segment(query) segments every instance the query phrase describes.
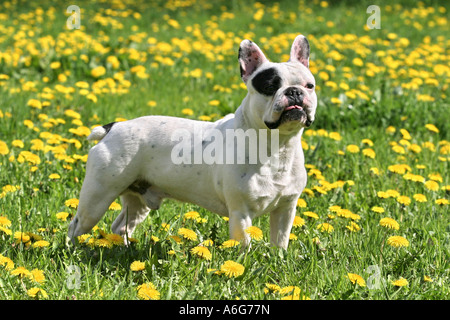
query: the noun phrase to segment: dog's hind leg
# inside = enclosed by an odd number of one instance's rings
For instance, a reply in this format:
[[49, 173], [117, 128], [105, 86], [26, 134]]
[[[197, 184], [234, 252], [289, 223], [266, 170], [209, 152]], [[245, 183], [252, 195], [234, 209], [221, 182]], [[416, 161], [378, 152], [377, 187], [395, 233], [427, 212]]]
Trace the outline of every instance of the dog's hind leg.
[[111, 228], [113, 233], [119, 234], [123, 237], [126, 244], [128, 243], [128, 238], [130, 238], [136, 226], [144, 220], [148, 214], [150, 210], [144, 202], [141, 196], [136, 193], [128, 192], [121, 195], [122, 209], [121, 213], [117, 217], [113, 223]]

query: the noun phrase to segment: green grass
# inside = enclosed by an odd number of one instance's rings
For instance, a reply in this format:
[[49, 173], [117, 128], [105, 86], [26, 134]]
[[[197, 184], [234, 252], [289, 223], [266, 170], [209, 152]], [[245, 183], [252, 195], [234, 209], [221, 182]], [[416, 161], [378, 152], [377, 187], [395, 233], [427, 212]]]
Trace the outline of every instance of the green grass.
[[[414, 8], [406, 2], [381, 2], [381, 30], [365, 30], [367, 4], [281, 1], [278, 5], [264, 1], [264, 14], [259, 21], [252, 16], [263, 4], [238, 1], [216, 1], [212, 4], [202, 0], [189, 2], [186, 8], [173, 8], [170, 0], [137, 5], [128, 0], [110, 9], [107, 2], [80, 1], [82, 30], [66, 30], [65, 8], [52, 1], [29, 3], [11, 1], [0, 9], [0, 215], [11, 221], [11, 225], [0, 225], [0, 299], [34, 299], [27, 291], [34, 287], [44, 289], [50, 299], [138, 299], [138, 286], [151, 281], [163, 299], [278, 299], [289, 296], [289, 292], [265, 292], [266, 284], [275, 284], [281, 287], [295, 286], [301, 289], [301, 295], [313, 299], [432, 299], [445, 300], [450, 296], [449, 282], [450, 221], [447, 204], [436, 204], [437, 199], [448, 200], [449, 186], [448, 64], [450, 56], [446, 37], [448, 6], [447, 2], [431, 1]], [[129, 246], [95, 247], [66, 244], [67, 227], [76, 210], [64, 204], [69, 199], [78, 198], [85, 171], [85, 156], [92, 145], [73, 129], [112, 122], [117, 118], [129, 119], [152, 113], [193, 118], [208, 116], [214, 120], [236, 109], [247, 93], [241, 86], [237, 54], [239, 44], [245, 37], [255, 41], [272, 61], [281, 61], [289, 51], [293, 38], [299, 32], [308, 36], [311, 46], [311, 68], [316, 77], [319, 104], [314, 125], [304, 133], [305, 157], [309, 172], [308, 189], [301, 197], [308, 205], [297, 209], [305, 224], [292, 230], [295, 237], [286, 251], [270, 247], [268, 215], [253, 221], [264, 233], [263, 241], [252, 241], [252, 249], [243, 255], [238, 248], [220, 248], [221, 244], [229, 238], [227, 221], [197, 206], [167, 200], [160, 209], [151, 213], [132, 235], [138, 241]], [[425, 181], [436, 180], [438, 188], [434, 190], [389, 169], [395, 164], [407, 164], [413, 174], [422, 176]], [[227, 259], [238, 262], [246, 268], [241, 276], [232, 279], [214, 273]], [[208, 239], [213, 239], [210, 262], [191, 254], [191, 248]], [[49, 246], [33, 248], [36, 238], [25, 244], [13, 238], [16, 232], [27, 232], [40, 236]], [[13, 273], [19, 267], [42, 270], [46, 281], [40, 282]], [[182, 226], [196, 232], [199, 240], [178, 243], [172, 238]], [[334, 205], [350, 210], [360, 230], [352, 233], [347, 227], [352, 220], [329, 210]], [[400, 204], [395, 198], [381, 198], [377, 193], [393, 189], [412, 200], [409, 205]], [[118, 211], [109, 210], [97, 226], [108, 233]], [[395, 248], [387, 244], [387, 237], [402, 236], [409, 241], [409, 247]], [[379, 225], [380, 218], [391, 217], [399, 223], [400, 230], [389, 230]], [[205, 221], [201, 223], [183, 219], [183, 214], [196, 210]], [[350, 283], [348, 272], [360, 275], [368, 284], [363, 287]], [[30, 151], [40, 159], [39, 164], [24, 160], [22, 151]], [[97, 80], [90, 71], [101, 64], [107, 72]], [[325, 222], [333, 225], [333, 233], [321, 232], [316, 226]], [[49, 103], [38, 109], [28, 106], [30, 98]], [[108, 56], [116, 56], [121, 63], [117, 70], [107, 63]], [[132, 271], [129, 266], [135, 261], [145, 262], [145, 270]], [[132, 68], [144, 65], [147, 78], [140, 78]], [[391, 282], [402, 278], [408, 281], [408, 286], [396, 287]], [[362, 154], [369, 147], [377, 154], [373, 159]], [[57, 218], [58, 212], [69, 212], [67, 222]], [[85, 93], [77, 84], [80, 80], [90, 84]], [[348, 152], [347, 145], [359, 146], [359, 153]], [[416, 194], [426, 195], [426, 203], [414, 200]], [[439, 129], [438, 133], [426, 129], [425, 124], [433, 124]], [[404, 154], [394, 150], [393, 142], [404, 147]], [[78, 120], [64, 112], [70, 109], [80, 115]], [[316, 220], [303, 214], [310, 210], [320, 217]], [[50, 62], [60, 61], [62, 67], [51, 69]], [[35, 148], [35, 139], [42, 141], [45, 149]], [[384, 214], [371, 211], [374, 206], [384, 208]], [[420, 153], [409, 149], [408, 145], [421, 146]], [[172, 227], [167, 232], [160, 227], [167, 222]], [[328, 183], [343, 182], [322, 191]], [[185, 108], [192, 109], [193, 115], [183, 114]], [[380, 280], [378, 288], [372, 285], [374, 278]], [[363, 65], [353, 62], [355, 57], [362, 59]], [[339, 133], [341, 140], [333, 139], [333, 132]], [[57, 76], [67, 72], [65, 82]], [[15, 264], [9, 269], [6, 257]], [[59, 179], [51, 179], [50, 174], [59, 174]], [[371, 168], [377, 168], [381, 174], [375, 175]], [[47, 48], [46, 39], [55, 40]], [[23, 141], [23, 147], [17, 145], [14, 140]], [[25, 120], [31, 120], [33, 127], [27, 126]], [[402, 129], [412, 136], [407, 140]], [[157, 106], [147, 106], [153, 100]]]

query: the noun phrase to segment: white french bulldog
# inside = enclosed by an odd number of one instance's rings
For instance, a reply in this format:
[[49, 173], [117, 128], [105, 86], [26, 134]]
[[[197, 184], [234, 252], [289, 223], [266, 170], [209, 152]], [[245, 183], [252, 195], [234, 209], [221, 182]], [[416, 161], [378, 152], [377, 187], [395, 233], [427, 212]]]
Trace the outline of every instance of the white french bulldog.
[[[314, 78], [309, 69], [309, 43], [304, 36], [298, 35], [292, 44], [289, 62], [271, 63], [254, 42], [247, 40], [242, 41], [239, 50], [239, 59], [241, 76], [248, 89], [248, 93], [235, 113], [213, 123], [166, 116], [148, 116], [94, 128], [87, 140], [100, 140], [89, 152], [85, 178], [81, 191], [77, 213], [69, 225], [68, 235], [73, 241], [78, 236], [89, 232], [98, 222], [115, 199], [120, 196], [122, 204], [122, 211], [112, 225], [112, 232], [122, 235], [126, 239], [130, 237], [136, 226], [143, 221], [151, 209], [157, 210], [165, 197], [195, 204], [229, 218], [230, 239], [239, 240], [244, 247], [250, 243], [250, 238], [245, 230], [251, 226], [252, 219], [265, 213], [270, 213], [270, 238], [272, 244], [286, 249], [296, 210], [296, 203], [306, 184], [307, 178], [301, 141], [303, 127], [309, 127], [314, 120], [317, 103]], [[214, 162], [191, 160], [197, 147], [204, 151], [215, 142]], [[248, 139], [254, 131], [259, 142], [252, 141], [244, 146], [235, 144], [236, 136], [230, 138], [226, 133], [238, 130], [245, 132]], [[263, 151], [274, 155], [262, 161], [248, 161], [254, 154]], [[180, 131], [192, 135], [180, 149]], [[261, 133], [270, 133], [267, 139], [270, 143], [261, 144]], [[275, 170], [272, 162], [267, 159], [277, 158]], [[240, 152], [240, 161], [233, 157]], [[232, 154], [228, 159], [224, 151]]]

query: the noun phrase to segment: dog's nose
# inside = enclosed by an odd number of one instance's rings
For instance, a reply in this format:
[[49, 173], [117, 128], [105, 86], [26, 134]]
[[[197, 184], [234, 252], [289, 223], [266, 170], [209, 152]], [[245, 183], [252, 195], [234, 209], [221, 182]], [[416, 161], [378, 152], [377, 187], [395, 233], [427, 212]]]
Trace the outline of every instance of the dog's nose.
[[299, 88], [295, 87], [290, 87], [285, 90], [285, 96], [288, 98], [289, 102], [294, 104], [301, 105], [303, 104], [304, 94]]

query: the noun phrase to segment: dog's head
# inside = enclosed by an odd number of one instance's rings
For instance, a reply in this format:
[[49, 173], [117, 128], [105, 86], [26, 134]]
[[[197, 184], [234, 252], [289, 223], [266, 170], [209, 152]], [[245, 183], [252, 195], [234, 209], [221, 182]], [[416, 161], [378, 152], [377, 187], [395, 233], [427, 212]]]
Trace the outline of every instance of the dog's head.
[[315, 90], [315, 80], [309, 69], [309, 58], [310, 48], [307, 40], [304, 36], [298, 35], [292, 44], [289, 62], [277, 63], [270, 62], [256, 44], [249, 40], [242, 40], [239, 50], [239, 58], [241, 77], [248, 89], [248, 105], [250, 110], [244, 111], [251, 113], [253, 119], [257, 118], [270, 129], [279, 129], [281, 133], [291, 133], [298, 132], [301, 128], [310, 126], [314, 120], [317, 101]]

